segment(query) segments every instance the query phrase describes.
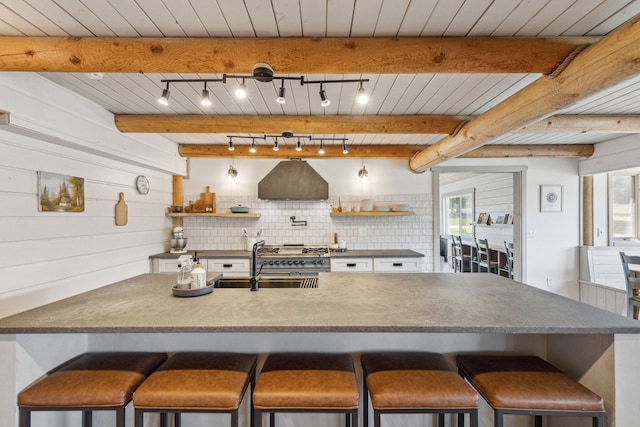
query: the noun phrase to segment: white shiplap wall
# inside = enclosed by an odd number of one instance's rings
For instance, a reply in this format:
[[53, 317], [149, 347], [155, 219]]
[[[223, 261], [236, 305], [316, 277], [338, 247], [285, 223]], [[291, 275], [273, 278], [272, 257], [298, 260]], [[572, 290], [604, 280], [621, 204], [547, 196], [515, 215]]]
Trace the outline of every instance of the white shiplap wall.
[[[172, 172], [179, 169], [180, 161], [176, 148], [155, 137], [130, 139], [115, 130], [112, 115], [101, 108], [35, 75], [26, 74], [14, 75], [0, 73], [0, 108], [11, 113], [11, 124], [0, 127], [0, 201], [4, 208], [0, 210], [0, 278], [0, 318], [148, 271], [148, 256], [168, 249], [171, 221], [164, 217], [164, 208], [171, 202]], [[85, 211], [81, 213], [38, 212], [37, 171], [43, 171], [85, 178]], [[115, 226], [115, 206], [120, 192], [124, 193], [128, 209], [128, 225]], [[150, 178], [151, 192], [144, 196], [137, 194], [134, 185], [136, 176], [142, 174]], [[52, 96], [42, 98], [37, 109], [33, 105], [39, 93], [47, 93]], [[149, 166], [142, 165], [146, 156]], [[154, 148], [149, 142], [158, 142]]]

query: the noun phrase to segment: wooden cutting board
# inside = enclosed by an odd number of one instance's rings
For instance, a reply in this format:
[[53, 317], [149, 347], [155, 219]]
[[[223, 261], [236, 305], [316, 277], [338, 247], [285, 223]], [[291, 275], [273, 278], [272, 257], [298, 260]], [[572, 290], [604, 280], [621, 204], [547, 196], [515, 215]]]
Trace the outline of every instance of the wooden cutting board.
[[128, 207], [124, 200], [124, 193], [120, 192], [119, 195], [119, 200], [115, 206], [115, 225], [120, 226], [126, 225], [128, 221]]

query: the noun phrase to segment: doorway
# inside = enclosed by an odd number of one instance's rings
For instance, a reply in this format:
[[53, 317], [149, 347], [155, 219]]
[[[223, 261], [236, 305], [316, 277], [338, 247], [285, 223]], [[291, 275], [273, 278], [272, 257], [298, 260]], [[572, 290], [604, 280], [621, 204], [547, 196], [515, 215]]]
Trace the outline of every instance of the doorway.
[[[476, 237], [487, 239], [496, 246], [503, 246], [505, 241], [514, 243], [514, 280], [525, 282], [526, 276], [526, 267], [523, 262], [525, 252], [523, 231], [526, 227], [526, 219], [522, 214], [525, 210], [525, 179], [526, 167], [494, 167], [441, 167], [432, 169], [433, 177], [434, 211], [434, 236], [448, 237], [455, 230], [463, 230], [459, 233], [470, 242]], [[455, 206], [455, 200], [466, 200], [472, 195], [472, 210], [467, 207], [456, 222], [454, 209], [447, 210], [447, 205]], [[434, 261], [434, 271], [447, 271], [444, 257], [435, 256]], [[440, 254], [443, 243], [439, 237], [434, 244], [434, 254]]]

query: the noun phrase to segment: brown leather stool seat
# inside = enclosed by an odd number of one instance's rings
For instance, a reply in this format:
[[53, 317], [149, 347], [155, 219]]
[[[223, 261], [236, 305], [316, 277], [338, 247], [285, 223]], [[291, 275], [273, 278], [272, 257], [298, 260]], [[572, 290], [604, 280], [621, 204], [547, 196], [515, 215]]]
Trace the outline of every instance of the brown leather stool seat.
[[83, 427], [91, 427], [93, 410], [116, 410], [116, 426], [123, 427], [125, 423], [125, 407], [130, 401], [135, 390], [149, 374], [166, 360], [166, 353], [107, 352], [105, 353], [87, 353], [64, 363], [19, 393], [18, 399], [20, 427], [29, 427], [31, 423], [31, 411], [83, 411]]
[[386, 352], [363, 354], [361, 358], [364, 378], [363, 384], [364, 406], [364, 427], [368, 427], [368, 394], [369, 392], [374, 412], [374, 427], [379, 427], [381, 413], [438, 413], [438, 426], [443, 427], [446, 413], [458, 414], [458, 426], [463, 427], [465, 414], [470, 414], [470, 426], [478, 427], [478, 395], [456, 372], [453, 367], [442, 354], [422, 352]]
[[260, 427], [262, 423], [262, 412], [270, 413], [270, 427], [275, 427], [275, 412], [330, 412], [345, 413], [347, 427], [353, 422], [357, 424], [359, 401], [359, 389], [351, 355], [306, 353], [277, 353], [268, 355], [262, 370], [259, 375], [253, 395], [254, 419], [254, 426]]
[[495, 419], [494, 423], [496, 427], [502, 427], [504, 414], [535, 415], [535, 427], [542, 427], [542, 416], [549, 415], [578, 416], [591, 417], [593, 426], [603, 427], [605, 410], [602, 398], [585, 387], [554, 366], [536, 356], [488, 355], [462, 355], [457, 357], [457, 363], [460, 375], [467, 378], [494, 410]]
[[231, 427], [238, 427], [238, 410], [249, 384], [255, 385], [255, 372], [257, 357], [250, 354], [205, 352], [184, 352], [176, 353], [151, 375], [147, 378], [134, 394], [135, 422], [136, 427], [142, 427], [144, 412], [161, 412], [161, 425], [166, 425], [166, 413], [174, 413], [174, 426], [179, 427], [181, 422], [181, 413], [192, 412], [218, 412], [231, 414]]

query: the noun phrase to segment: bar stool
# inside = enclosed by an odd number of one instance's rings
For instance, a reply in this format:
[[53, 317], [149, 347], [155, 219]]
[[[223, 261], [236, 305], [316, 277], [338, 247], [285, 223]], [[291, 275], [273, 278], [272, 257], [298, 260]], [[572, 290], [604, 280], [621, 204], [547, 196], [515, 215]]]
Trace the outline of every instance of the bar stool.
[[87, 353], [64, 363], [18, 394], [19, 427], [31, 427], [31, 411], [82, 411], [83, 427], [90, 427], [92, 423], [92, 411], [101, 410], [116, 410], [116, 427], [125, 427], [125, 407], [130, 402], [134, 391], [150, 373], [164, 362], [167, 357], [164, 353], [109, 352], [105, 353]]
[[269, 413], [270, 427], [275, 427], [275, 412], [313, 412], [346, 413], [346, 427], [353, 423], [357, 425], [359, 398], [358, 386], [351, 355], [304, 353], [277, 353], [268, 355], [262, 370], [259, 375], [253, 394], [254, 426], [262, 427], [262, 413]]
[[370, 393], [374, 414], [374, 427], [380, 427], [381, 414], [416, 413], [427, 413], [438, 414], [438, 427], [444, 427], [445, 413], [458, 414], [458, 427], [464, 427], [465, 414], [469, 414], [471, 427], [478, 427], [478, 395], [456, 372], [443, 355], [435, 353], [417, 352], [364, 353], [361, 357], [363, 371], [364, 427], [368, 427], [368, 393]]
[[593, 427], [603, 427], [605, 410], [602, 398], [591, 391], [552, 365], [538, 357], [533, 356], [489, 355], [462, 355], [457, 357], [457, 364], [460, 374], [469, 380], [476, 389], [494, 410], [494, 427], [502, 427], [504, 414], [533, 415], [536, 427], [542, 427], [542, 416], [556, 416], [554, 415], [592, 417]]
[[230, 413], [232, 427], [238, 427], [238, 410], [249, 383], [255, 385], [255, 372], [257, 356], [247, 354], [202, 352], [184, 352], [175, 354], [143, 382], [133, 395], [133, 403], [135, 410], [135, 427], [143, 427], [144, 412], [161, 412], [161, 425], [166, 426], [167, 413], [174, 413], [174, 427], [181, 427], [181, 413], [193, 412], [208, 413]]

